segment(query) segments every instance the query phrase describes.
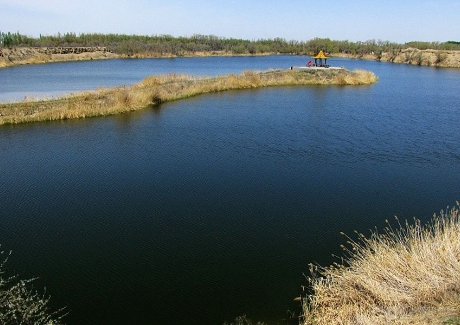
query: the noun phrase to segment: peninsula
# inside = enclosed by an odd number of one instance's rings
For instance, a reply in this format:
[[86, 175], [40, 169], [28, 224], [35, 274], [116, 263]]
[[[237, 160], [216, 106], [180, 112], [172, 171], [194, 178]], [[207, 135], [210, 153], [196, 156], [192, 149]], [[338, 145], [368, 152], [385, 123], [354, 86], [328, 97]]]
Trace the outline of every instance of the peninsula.
[[350, 71], [343, 69], [317, 69], [298, 71], [287, 69], [261, 72], [246, 71], [239, 75], [233, 74], [214, 77], [201, 77], [173, 74], [147, 77], [139, 83], [129, 86], [116, 87], [80, 93], [76, 93], [57, 98], [34, 100], [26, 100], [18, 102], [0, 104], [0, 124], [12, 124], [38, 121], [71, 119], [118, 114], [154, 106], [161, 103], [196, 96], [201, 94], [232, 90], [278, 86], [331, 85], [363, 85], [375, 83], [377, 79], [374, 73], [362, 70]]

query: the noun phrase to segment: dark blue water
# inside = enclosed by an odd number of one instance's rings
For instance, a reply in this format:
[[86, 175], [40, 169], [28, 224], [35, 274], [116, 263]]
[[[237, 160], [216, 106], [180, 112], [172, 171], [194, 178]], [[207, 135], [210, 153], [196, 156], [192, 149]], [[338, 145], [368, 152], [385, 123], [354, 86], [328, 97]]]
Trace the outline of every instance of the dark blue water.
[[[276, 324], [297, 306], [291, 300], [300, 294], [310, 262], [325, 264], [335, 261], [331, 254], [341, 254], [339, 245], [346, 240], [338, 234], [341, 230], [352, 235], [354, 230], [366, 233], [375, 226], [383, 227], [385, 219], [418, 217], [424, 220], [459, 199], [460, 125], [457, 120], [460, 109], [460, 71], [360, 61], [338, 60], [334, 64], [374, 71], [381, 78], [376, 85], [355, 87], [284, 87], [216, 93], [164, 104], [157, 108], [112, 117], [0, 127], [0, 242], [5, 250], [14, 250], [7, 267], [25, 277], [39, 276], [36, 287], [45, 286], [54, 306], [68, 306], [67, 323], [75, 324], [221, 324], [243, 314], [256, 321]], [[222, 65], [224, 72], [248, 69], [248, 58], [208, 58], [216, 68], [194, 74], [220, 74], [217, 67]], [[302, 64], [305, 58], [297, 57], [265, 57], [267, 68]], [[178, 60], [152, 60], [164, 71], [186, 63]], [[134, 72], [142, 60], [112, 62]], [[45, 66], [52, 71], [58, 65]]]

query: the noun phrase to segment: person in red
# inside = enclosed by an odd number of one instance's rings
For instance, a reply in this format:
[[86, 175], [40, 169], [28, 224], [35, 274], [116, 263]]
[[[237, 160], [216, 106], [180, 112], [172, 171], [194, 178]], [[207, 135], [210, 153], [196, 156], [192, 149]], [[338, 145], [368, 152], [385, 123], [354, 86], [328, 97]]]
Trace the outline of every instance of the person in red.
[[307, 64], [308, 67], [312, 66], [312, 61], [310, 60]]

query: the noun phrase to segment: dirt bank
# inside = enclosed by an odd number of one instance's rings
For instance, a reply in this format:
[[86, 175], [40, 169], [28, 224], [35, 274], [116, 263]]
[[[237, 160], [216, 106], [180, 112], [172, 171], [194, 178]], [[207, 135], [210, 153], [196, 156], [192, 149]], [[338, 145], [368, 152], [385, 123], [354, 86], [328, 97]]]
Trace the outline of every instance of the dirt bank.
[[[106, 47], [45, 47], [41, 48], [31, 47], [18, 47], [16, 48], [0, 48], [0, 68], [18, 65], [68, 61], [89, 60], [118, 58], [127, 57], [110, 52]], [[354, 55], [348, 54], [331, 54], [332, 57], [344, 57], [387, 62], [410, 64], [415, 65], [454, 68], [460, 68], [460, 51], [430, 50], [419, 50], [412, 47], [407, 49], [390, 51], [379, 54]], [[197, 52], [184, 54], [182, 56], [226, 56], [232, 54], [228, 52]], [[159, 57], [175, 57], [171, 54], [147, 53], [136, 53], [129, 57], [136, 58]]]
[[385, 62], [400, 63], [425, 66], [429, 66], [451, 68], [460, 68], [460, 51], [432, 50], [420, 50], [413, 48], [406, 49], [390, 51], [381, 53], [380, 55], [374, 54], [359, 55], [337, 54], [331, 55], [337, 57], [345, 57], [369, 60], [375, 60]]
[[5, 67], [28, 64], [48, 63], [52, 62], [75, 61], [84, 60], [103, 59], [118, 58], [119, 55], [110, 52], [104, 47], [22, 47], [16, 47], [14, 48], [0, 48], [0, 68]]
[[[189, 52], [183, 52], [179, 54], [163, 53], [150, 52], [134, 53], [130, 55], [122, 55], [113, 53], [105, 47], [26, 47], [4, 48], [0, 48], [0, 68], [20, 65], [70, 61], [92, 60], [122, 58], [162, 58], [185, 57], [227, 56], [233, 56], [232, 52], [225, 51]], [[275, 53], [265, 53], [257, 55], [271, 55]]]

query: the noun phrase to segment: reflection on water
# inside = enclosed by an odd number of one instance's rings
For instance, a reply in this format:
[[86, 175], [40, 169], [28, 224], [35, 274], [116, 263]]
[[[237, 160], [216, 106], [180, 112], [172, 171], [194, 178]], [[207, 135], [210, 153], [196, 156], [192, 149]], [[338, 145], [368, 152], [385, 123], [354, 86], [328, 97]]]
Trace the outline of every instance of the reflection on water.
[[[292, 301], [306, 281], [303, 275], [310, 262], [331, 263], [343, 240], [338, 232], [366, 231], [395, 215], [405, 218], [416, 216], [426, 220], [434, 213], [459, 199], [457, 170], [460, 163], [459, 124], [452, 122], [458, 114], [459, 71], [413, 67], [357, 61], [344, 61], [376, 72], [380, 79], [376, 85], [363, 87], [284, 87], [211, 94], [165, 104], [158, 108], [111, 117], [0, 127], [1, 245], [14, 251], [8, 265], [25, 277], [40, 276], [37, 286], [46, 286], [55, 306], [69, 305], [68, 324], [177, 324], [185, 321], [191, 324], [221, 324], [243, 314], [254, 320], [274, 324], [287, 315], [286, 310], [296, 308]], [[223, 57], [221, 66], [230, 66]], [[275, 61], [274, 66], [287, 63]]]

